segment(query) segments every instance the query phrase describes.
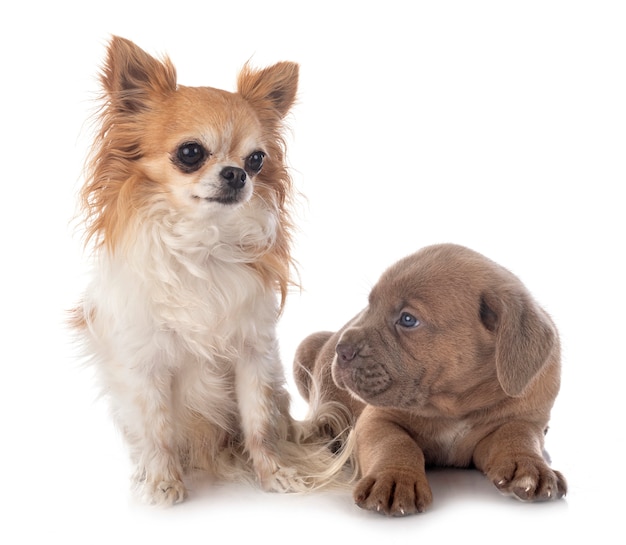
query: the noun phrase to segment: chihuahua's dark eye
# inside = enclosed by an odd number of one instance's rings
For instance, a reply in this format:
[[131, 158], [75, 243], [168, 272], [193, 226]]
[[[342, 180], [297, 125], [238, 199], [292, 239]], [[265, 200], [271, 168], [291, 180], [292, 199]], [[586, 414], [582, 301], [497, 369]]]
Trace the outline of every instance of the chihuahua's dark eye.
[[407, 312], [402, 312], [398, 321], [397, 322], [398, 325], [405, 328], [413, 328], [418, 326], [420, 322], [416, 317]]
[[255, 151], [250, 155], [246, 158], [245, 165], [245, 170], [250, 174], [255, 174], [259, 172], [262, 168], [265, 156], [265, 153], [260, 151]]
[[209, 154], [202, 144], [195, 142], [186, 142], [179, 146], [176, 152], [176, 160], [183, 170], [190, 172], [197, 170], [202, 165]]

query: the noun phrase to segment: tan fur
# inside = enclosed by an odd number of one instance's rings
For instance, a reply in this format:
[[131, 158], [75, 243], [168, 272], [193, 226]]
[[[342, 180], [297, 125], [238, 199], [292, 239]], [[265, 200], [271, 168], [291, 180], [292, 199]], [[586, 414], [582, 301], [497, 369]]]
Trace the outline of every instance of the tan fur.
[[[446, 244], [428, 247], [396, 263], [385, 272], [370, 293], [368, 306], [336, 333], [316, 333], [304, 340], [295, 355], [294, 370], [299, 390], [306, 399], [337, 402], [351, 413], [355, 425], [356, 445], [355, 456], [361, 472], [353, 494], [358, 506], [391, 515], [404, 515], [424, 511], [433, 499], [424, 468], [430, 465], [479, 468], [504, 493], [525, 501], [548, 500], [562, 497], [567, 491], [564, 476], [550, 468], [543, 457], [544, 435], [560, 383], [560, 355], [558, 333], [552, 321], [514, 274], [479, 254], [461, 246]], [[321, 425], [320, 432], [337, 433]]]

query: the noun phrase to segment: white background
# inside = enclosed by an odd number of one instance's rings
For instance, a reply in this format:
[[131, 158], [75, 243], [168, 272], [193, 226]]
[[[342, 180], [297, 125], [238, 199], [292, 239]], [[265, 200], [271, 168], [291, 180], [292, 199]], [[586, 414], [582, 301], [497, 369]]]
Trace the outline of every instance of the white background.
[[[579, 538], [624, 544], [623, 516], [624, 396], [624, 288], [626, 96], [626, 20], [623, 2], [591, 1], [335, 2], [208, 2], [111, 2], [33, 2], [4, 4], [0, 18], [0, 168], [1, 328], [3, 357], [0, 384], [1, 467], [0, 540], [4, 543], [134, 543], [207, 543], [215, 541], [297, 543], [397, 543], [455, 539], [484, 543], [542, 543]], [[296, 251], [304, 292], [292, 294], [280, 326], [281, 348], [288, 377], [296, 344], [313, 330], [338, 328], [363, 306], [368, 292], [386, 266], [427, 244], [446, 241], [465, 244], [502, 263], [521, 277], [558, 324], [563, 341], [563, 384], [546, 442], [554, 464], [570, 480], [568, 498], [551, 504], [528, 505], [500, 496], [485, 478], [472, 471], [433, 471], [434, 505], [426, 515], [392, 520], [357, 509], [348, 494], [280, 495], [229, 485], [195, 487], [186, 503], [166, 511], [139, 506], [129, 496], [127, 454], [97, 394], [90, 372], [79, 367], [62, 323], [63, 313], [79, 296], [86, 279], [80, 239], [70, 223], [90, 133], [86, 120], [93, 110], [98, 71], [109, 34], [126, 36], [154, 55], [170, 54], [183, 84], [233, 88], [238, 69], [249, 59], [258, 67], [284, 59], [301, 63], [299, 102], [290, 119], [289, 157], [295, 183], [304, 196], [298, 205]], [[300, 415], [304, 407], [294, 389], [294, 412]]]

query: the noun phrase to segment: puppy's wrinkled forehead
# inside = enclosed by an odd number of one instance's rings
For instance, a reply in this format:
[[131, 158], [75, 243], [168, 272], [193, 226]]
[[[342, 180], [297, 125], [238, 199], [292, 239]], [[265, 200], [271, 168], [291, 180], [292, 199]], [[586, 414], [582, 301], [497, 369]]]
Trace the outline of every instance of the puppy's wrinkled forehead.
[[454, 300], [458, 303], [473, 300], [486, 284], [487, 271], [482, 256], [453, 245], [428, 247], [399, 261], [385, 271], [370, 293], [370, 304], [400, 305], [418, 300], [430, 306], [439, 306], [446, 301]]

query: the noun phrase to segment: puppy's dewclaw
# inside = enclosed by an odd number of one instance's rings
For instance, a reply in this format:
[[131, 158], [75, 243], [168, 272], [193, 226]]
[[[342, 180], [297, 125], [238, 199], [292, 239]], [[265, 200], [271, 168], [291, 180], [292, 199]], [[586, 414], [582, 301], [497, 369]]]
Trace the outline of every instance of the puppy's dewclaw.
[[551, 469], [543, 455], [545, 436], [552, 408], [560, 387], [560, 348], [557, 328], [520, 280], [509, 271], [473, 250], [452, 244], [429, 246], [389, 267], [370, 292], [367, 306], [339, 331], [314, 334], [305, 339], [297, 350], [294, 371], [300, 393], [317, 404], [337, 402], [355, 423], [354, 465], [359, 469], [353, 493], [356, 504], [363, 508], [395, 517], [425, 511], [432, 501], [425, 466], [476, 468], [485, 474], [501, 492], [523, 501], [557, 500], [567, 493], [567, 484], [561, 473]]

